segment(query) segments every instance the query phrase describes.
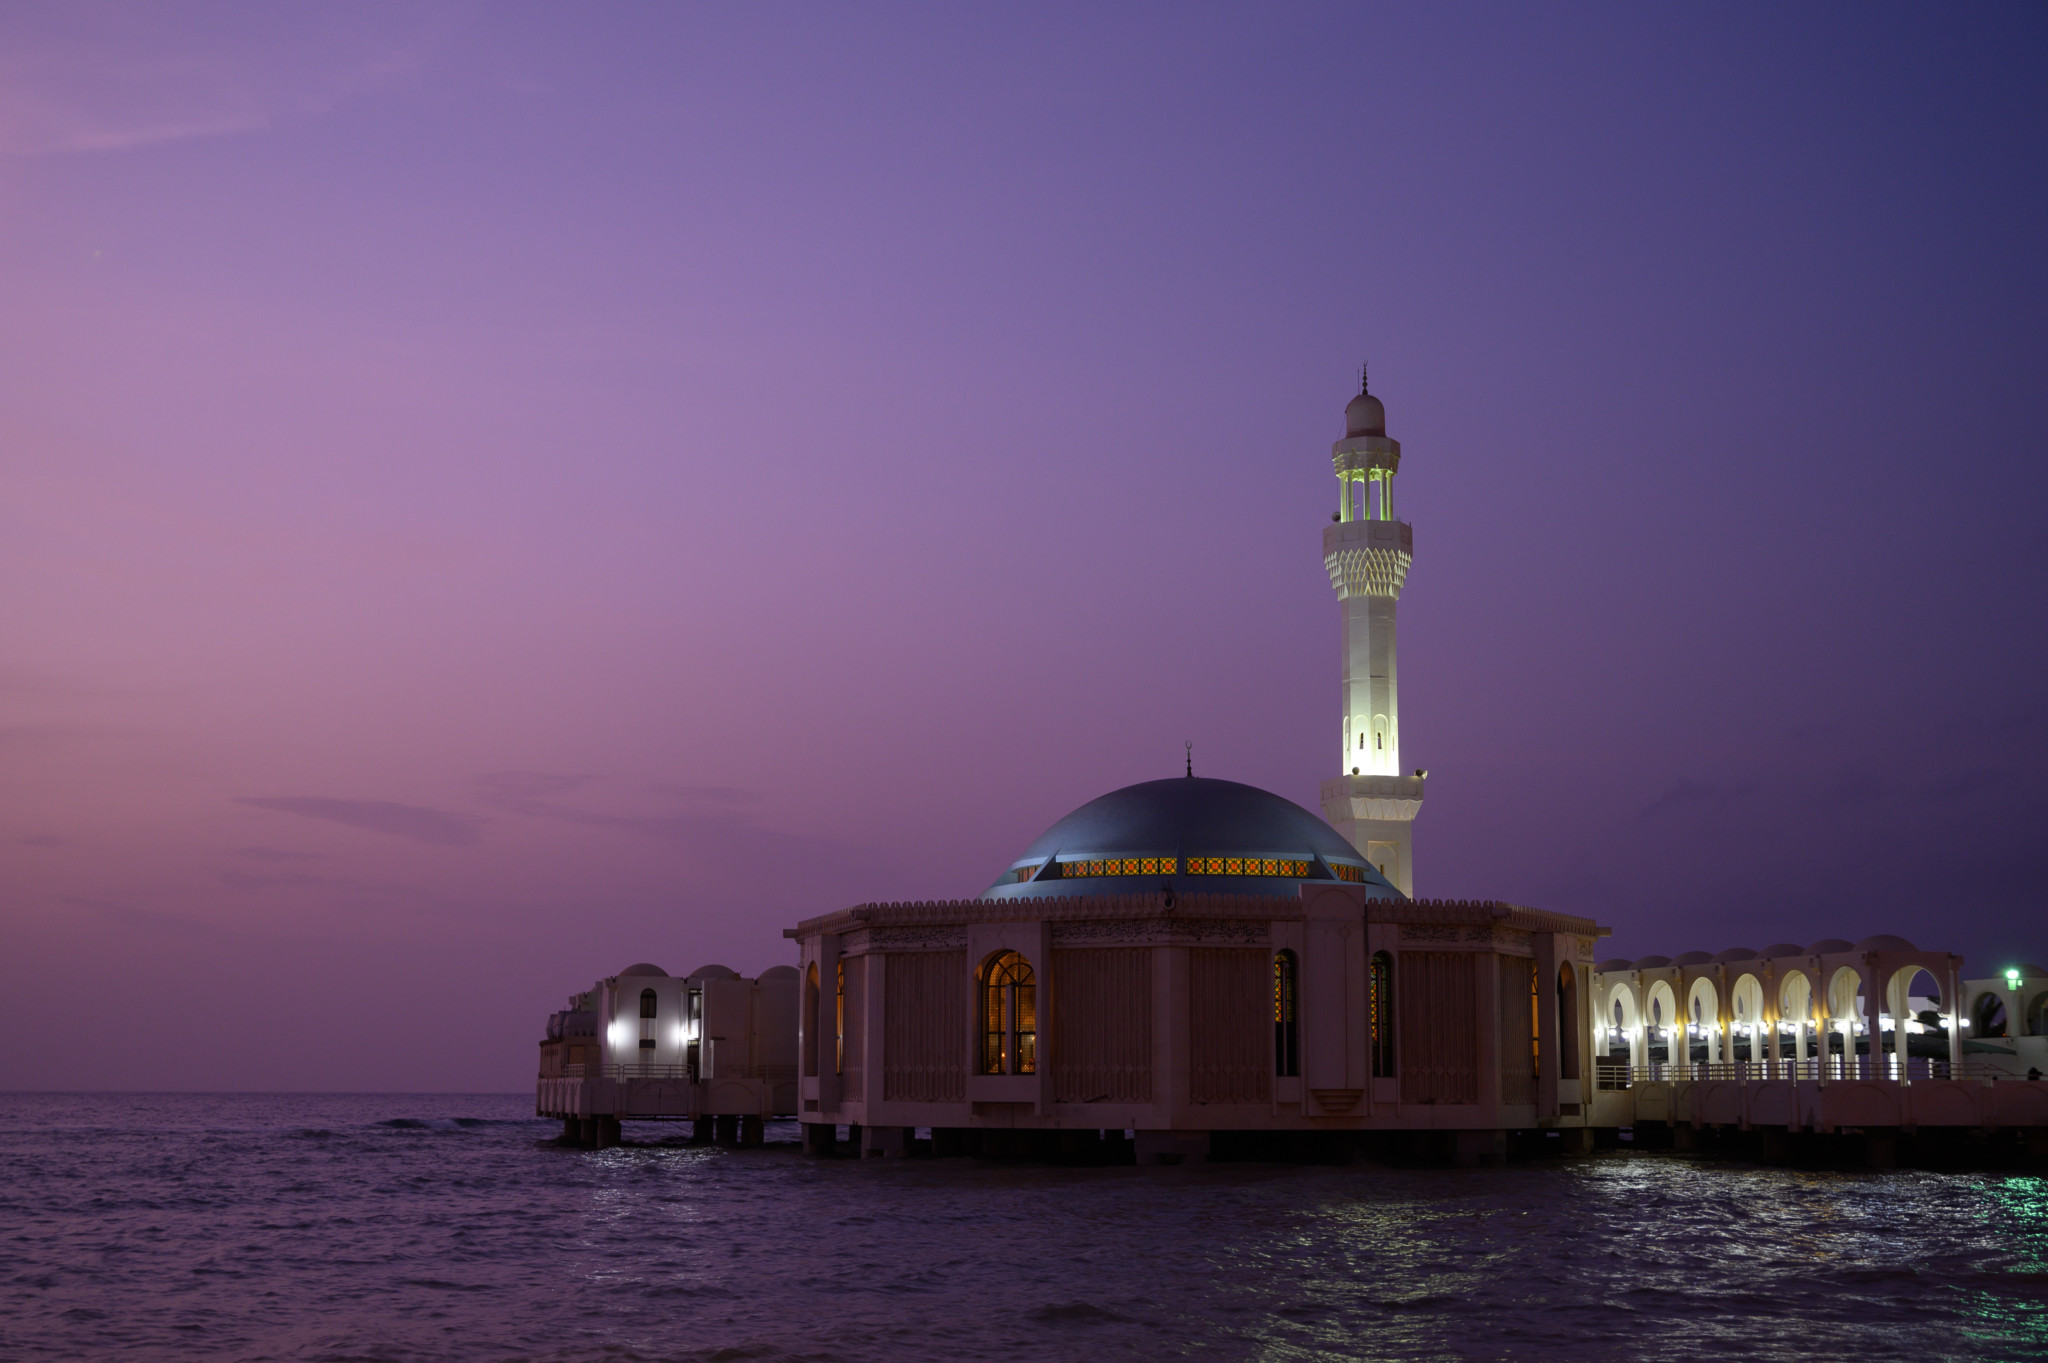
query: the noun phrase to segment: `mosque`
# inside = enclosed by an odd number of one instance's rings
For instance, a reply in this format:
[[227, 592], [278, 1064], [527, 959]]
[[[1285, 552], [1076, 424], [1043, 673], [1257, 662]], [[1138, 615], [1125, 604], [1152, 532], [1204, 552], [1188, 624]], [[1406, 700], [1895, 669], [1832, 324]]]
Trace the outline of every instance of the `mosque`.
[[749, 1043], [753, 1087], [718, 1090], [704, 1021], [688, 1001], [697, 977], [677, 983], [672, 1040], [662, 1043], [663, 971], [639, 965], [579, 996], [549, 1024], [538, 1105], [573, 1140], [614, 1140], [620, 1119], [712, 1119], [752, 1104], [731, 1138], [759, 1133], [758, 1117], [796, 1117], [810, 1151], [885, 1155], [970, 1153], [1163, 1162], [1242, 1157], [1341, 1158], [1358, 1149], [1465, 1160], [1497, 1160], [1514, 1148], [1575, 1152], [1612, 1139], [1689, 1145], [1727, 1135], [1863, 1139], [1879, 1164], [1922, 1132], [1954, 1131], [2048, 1158], [2048, 1085], [2028, 1078], [2048, 1066], [2048, 972], [2019, 966], [1999, 980], [1963, 980], [1961, 958], [1892, 936], [1600, 961], [1595, 947], [1609, 930], [1586, 918], [1506, 903], [1417, 898], [1412, 835], [1428, 773], [1402, 767], [1395, 614], [1414, 554], [1412, 527], [1393, 513], [1401, 444], [1387, 435], [1384, 405], [1361, 384], [1331, 452], [1339, 496], [1321, 548], [1340, 611], [1341, 668], [1335, 773], [1320, 787], [1321, 817], [1273, 793], [1192, 772], [1108, 792], [1053, 823], [972, 900], [855, 904], [787, 928], [799, 959], [748, 983], [755, 1011], [787, 1005], [792, 1016]]

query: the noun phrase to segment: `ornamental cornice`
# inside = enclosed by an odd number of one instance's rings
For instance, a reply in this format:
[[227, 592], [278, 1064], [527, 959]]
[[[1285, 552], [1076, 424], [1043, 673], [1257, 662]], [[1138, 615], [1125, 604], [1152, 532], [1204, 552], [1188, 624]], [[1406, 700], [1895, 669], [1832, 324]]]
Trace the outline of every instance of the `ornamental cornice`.
[[1326, 568], [1341, 599], [1364, 595], [1399, 598], [1412, 557], [1414, 531], [1406, 522], [1382, 519], [1363, 519], [1331, 523], [1323, 529]]
[[[793, 939], [828, 933], [843, 935], [864, 934], [868, 944], [939, 945], [953, 939], [934, 929], [957, 928], [963, 944], [965, 926], [972, 923], [1050, 922], [1057, 938], [1064, 924], [1106, 924], [1127, 932], [1131, 923], [1150, 924], [1143, 930], [1156, 933], [1171, 923], [1175, 932], [1206, 932], [1210, 923], [1266, 924], [1277, 921], [1299, 921], [1305, 917], [1304, 900], [1294, 896], [1155, 894], [1142, 895], [953, 900], [863, 904], [809, 919], [783, 933]], [[1357, 899], [1366, 922], [1397, 924], [1453, 924], [1530, 933], [1564, 933], [1592, 940], [1609, 935], [1610, 930], [1586, 918], [1491, 901], [1437, 900], [1388, 900]], [[1333, 893], [1352, 895], [1357, 889], [1338, 882], [1316, 882], [1301, 889], [1318, 897]], [[907, 928], [921, 931], [892, 936]]]
[[1340, 600], [1363, 596], [1374, 596], [1398, 599], [1405, 584], [1405, 578], [1412, 561], [1412, 554], [1406, 550], [1375, 548], [1342, 549], [1325, 555], [1326, 568]]
[[1333, 470], [1342, 478], [1357, 479], [1378, 471], [1397, 473], [1400, 459], [1399, 441], [1383, 436], [1346, 437], [1332, 445]]

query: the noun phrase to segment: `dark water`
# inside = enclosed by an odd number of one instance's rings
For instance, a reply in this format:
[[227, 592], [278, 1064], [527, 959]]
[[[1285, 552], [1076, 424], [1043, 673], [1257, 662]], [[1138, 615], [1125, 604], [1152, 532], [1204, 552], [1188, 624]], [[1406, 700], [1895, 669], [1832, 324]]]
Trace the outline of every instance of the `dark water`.
[[554, 1148], [523, 1097], [0, 1095], [0, 1358], [429, 1359], [1434, 1358], [2048, 1359], [2048, 1179], [1997, 1175], [1801, 1174], [1632, 1154], [1505, 1171], [1251, 1166], [1070, 1170], [951, 1161], [809, 1162], [787, 1147], [742, 1153], [655, 1146], [584, 1152]]

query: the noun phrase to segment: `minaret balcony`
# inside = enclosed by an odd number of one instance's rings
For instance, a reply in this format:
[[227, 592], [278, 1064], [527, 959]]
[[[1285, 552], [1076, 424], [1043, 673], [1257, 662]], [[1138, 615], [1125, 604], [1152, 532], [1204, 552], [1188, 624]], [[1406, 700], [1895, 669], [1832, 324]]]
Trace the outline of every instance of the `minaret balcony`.
[[1359, 821], [1411, 821], [1417, 816], [1423, 799], [1425, 779], [1417, 776], [1379, 775], [1358, 775], [1333, 778], [1322, 783], [1320, 796], [1325, 815]]
[[1371, 519], [1333, 522], [1322, 530], [1326, 569], [1341, 600], [1361, 596], [1377, 596], [1399, 599], [1412, 558], [1412, 526], [1400, 521]]

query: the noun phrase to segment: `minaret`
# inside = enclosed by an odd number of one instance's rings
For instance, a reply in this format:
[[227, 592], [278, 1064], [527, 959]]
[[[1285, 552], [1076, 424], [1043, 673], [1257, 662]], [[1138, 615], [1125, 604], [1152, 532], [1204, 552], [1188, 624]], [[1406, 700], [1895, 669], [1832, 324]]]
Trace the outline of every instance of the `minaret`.
[[1400, 461], [1400, 444], [1386, 436], [1384, 406], [1369, 393], [1362, 374], [1361, 391], [1346, 407], [1346, 436], [1333, 445], [1333, 463], [1340, 485], [1339, 510], [1323, 534], [1324, 560], [1340, 602], [1343, 663], [1340, 773], [1321, 787], [1324, 817], [1405, 894], [1414, 895], [1411, 828], [1423, 798], [1423, 773], [1403, 774], [1400, 755], [1395, 632], [1396, 607], [1412, 558], [1412, 527], [1393, 518], [1392, 483]]

